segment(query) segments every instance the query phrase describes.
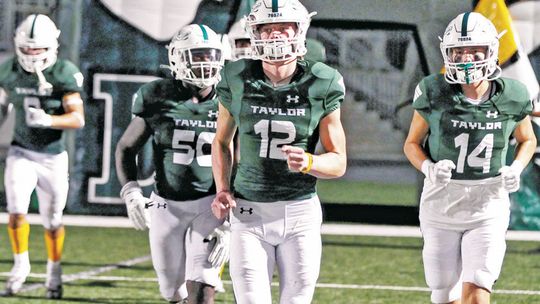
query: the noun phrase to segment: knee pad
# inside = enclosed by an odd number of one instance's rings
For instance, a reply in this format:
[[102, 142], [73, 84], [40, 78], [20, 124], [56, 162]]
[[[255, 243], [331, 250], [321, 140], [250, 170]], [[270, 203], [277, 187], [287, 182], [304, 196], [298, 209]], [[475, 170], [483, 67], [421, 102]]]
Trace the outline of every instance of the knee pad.
[[473, 283], [477, 286], [486, 289], [491, 293], [492, 289], [494, 283], [496, 279], [490, 272], [483, 270], [476, 270], [474, 274], [474, 278], [472, 283]]
[[44, 214], [40, 217], [42, 217], [42, 223], [44, 228], [48, 230], [55, 230], [59, 228], [63, 225], [62, 216], [62, 214], [56, 214], [52, 213], [47, 215]]
[[462, 288], [462, 284], [459, 280], [455, 285], [448, 288], [436, 289], [432, 289], [431, 298], [431, 302], [436, 303], [448, 303], [456, 300], [461, 298]]
[[163, 298], [167, 301], [171, 303], [179, 303], [182, 299], [178, 290], [172, 290], [170, 289], [164, 290], [161, 288], [160, 287], [160, 292]]

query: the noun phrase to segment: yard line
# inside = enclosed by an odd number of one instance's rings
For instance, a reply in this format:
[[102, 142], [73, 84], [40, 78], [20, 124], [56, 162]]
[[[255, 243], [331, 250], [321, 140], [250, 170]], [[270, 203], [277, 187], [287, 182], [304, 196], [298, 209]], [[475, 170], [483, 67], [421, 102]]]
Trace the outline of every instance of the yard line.
[[[425, 287], [409, 286], [374, 285], [347, 284], [327, 283], [316, 283], [316, 288], [343, 289], [351, 289], [374, 290], [402, 291], [417, 292], [430, 292], [429, 288]], [[87, 275], [78, 279], [82, 279], [100, 281], [119, 281], [142, 282], [157, 282], [157, 278], [136, 278], [120, 276], [109, 276]], [[495, 289], [494, 293], [498, 294], [517, 295], [540, 295], [540, 291], [532, 290], [502, 290]], [[28, 277], [39, 278], [45, 278], [46, 274], [39, 274], [31, 273]], [[9, 277], [9, 272], [4, 272], [0, 274], [0, 276]], [[232, 282], [224, 280], [223, 284], [232, 286]], [[272, 286], [277, 287], [279, 286], [279, 282], [273, 282]], [[43, 284], [32, 284], [35, 285], [41, 285], [38, 287], [43, 287]]]
[[[421, 232], [419, 226], [400, 226], [378, 225], [356, 224], [332, 223], [324, 223], [320, 232], [324, 235], [340, 235], [398, 237], [412, 237], [421, 238]], [[115, 216], [68, 215], [63, 215], [63, 223], [68, 226], [100, 227], [121, 228], [131, 228], [133, 227], [127, 217]], [[509, 230], [506, 235], [506, 240], [525, 241], [540, 241], [540, 231], [517, 231]], [[37, 214], [29, 214], [25, 217], [30, 224], [41, 224], [41, 217]], [[7, 224], [9, 216], [7, 213], [0, 213], [0, 224]]]
[[[62, 279], [63, 283], [71, 282], [83, 279], [87, 279], [95, 277], [99, 274], [105, 272], [111, 271], [117, 269], [121, 267], [127, 267], [131, 266], [151, 260], [151, 256], [149, 255], [124, 261], [114, 264], [112, 264], [73, 274], [62, 275]], [[25, 285], [19, 292], [26, 292], [45, 287], [45, 283], [36, 283]], [[45, 276], [43, 275], [40, 274], [40, 276]], [[9, 273], [6, 274], [9, 276]]]

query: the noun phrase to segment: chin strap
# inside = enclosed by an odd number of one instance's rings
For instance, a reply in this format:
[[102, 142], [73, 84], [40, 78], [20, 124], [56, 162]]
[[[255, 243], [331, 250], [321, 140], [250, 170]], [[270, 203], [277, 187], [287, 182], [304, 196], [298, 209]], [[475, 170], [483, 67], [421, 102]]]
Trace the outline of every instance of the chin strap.
[[40, 66], [36, 64], [34, 67], [37, 77], [38, 75], [39, 82], [39, 86], [38, 91], [40, 95], [51, 95], [53, 87], [51, 83], [47, 82], [47, 81], [42, 71]]

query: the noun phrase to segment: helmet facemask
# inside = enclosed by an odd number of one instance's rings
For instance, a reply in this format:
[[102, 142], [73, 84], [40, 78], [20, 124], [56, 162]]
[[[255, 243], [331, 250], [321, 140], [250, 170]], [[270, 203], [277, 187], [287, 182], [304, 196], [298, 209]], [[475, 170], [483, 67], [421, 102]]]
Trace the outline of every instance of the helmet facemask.
[[[46, 15], [30, 15], [18, 26], [14, 39], [16, 55], [19, 63], [24, 70], [30, 73], [34, 73], [42, 71], [51, 66], [55, 63], [57, 59], [58, 39], [60, 32], [52, 21]], [[30, 54], [25, 51], [27, 49], [44, 49], [44, 52], [37, 54]]]
[[221, 50], [210, 48], [201, 48], [199, 49], [173, 49], [174, 54], [170, 55], [177, 57], [178, 66], [179, 67], [172, 72], [176, 73], [175, 78], [198, 87], [203, 88], [211, 86], [219, 82], [219, 74], [222, 67], [222, 57]]
[[253, 38], [251, 39], [252, 49], [256, 57], [262, 60], [269, 61], [281, 61], [305, 55], [307, 51], [305, 47], [305, 33], [302, 34], [298, 23], [294, 23], [296, 28], [292, 37], [282, 38], [271, 38], [265, 39], [261, 38], [261, 33], [259, 29], [262, 25], [258, 25], [253, 31]]
[[[499, 78], [502, 71], [498, 65], [498, 57], [499, 39], [504, 33], [498, 34], [493, 24], [479, 13], [465, 13], [460, 15], [450, 22], [441, 41], [440, 47], [445, 66], [445, 78], [447, 82], [454, 84], [470, 84], [485, 80], [493, 80]], [[460, 52], [465, 48], [469, 49], [475, 49], [484, 48], [483, 56], [479, 56], [479, 54], [469, 55], [468, 60], [461, 60], [454, 55]]]
[[[271, 62], [282, 61], [305, 55], [307, 51], [305, 44], [306, 36], [312, 16], [317, 13], [309, 13], [303, 5], [297, 0], [258, 0], [254, 5], [251, 12], [246, 20], [248, 30], [251, 40], [251, 45], [254, 58]], [[262, 39], [261, 27], [271, 24], [280, 25], [292, 23], [296, 26], [294, 35], [290, 35], [285, 38], [276, 38]]]
[[216, 33], [206, 26], [193, 24], [185, 27], [174, 37], [168, 46], [169, 68], [173, 76], [177, 79], [200, 88], [204, 88], [209, 87], [219, 82], [220, 78], [220, 72], [224, 62], [222, 51], [222, 45], [220, 40]]
[[233, 61], [241, 59], [252, 59], [252, 51], [250, 37], [246, 27], [246, 19], [242, 18], [233, 25], [230, 30], [228, 34], [229, 43], [231, 48], [231, 56]]

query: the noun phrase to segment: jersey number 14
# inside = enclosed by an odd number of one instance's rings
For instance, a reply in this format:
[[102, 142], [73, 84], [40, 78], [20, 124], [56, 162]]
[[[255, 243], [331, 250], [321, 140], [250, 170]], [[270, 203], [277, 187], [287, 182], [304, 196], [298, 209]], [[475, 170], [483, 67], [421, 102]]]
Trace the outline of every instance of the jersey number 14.
[[[489, 173], [491, 164], [492, 153], [494, 140], [494, 134], [486, 134], [478, 146], [468, 154], [468, 147], [469, 133], [461, 133], [460, 135], [454, 138], [454, 143], [456, 148], [460, 148], [457, 164], [456, 172], [463, 173], [464, 171], [465, 159], [469, 167], [482, 167], [482, 173]], [[484, 157], [478, 156], [485, 150]]]

